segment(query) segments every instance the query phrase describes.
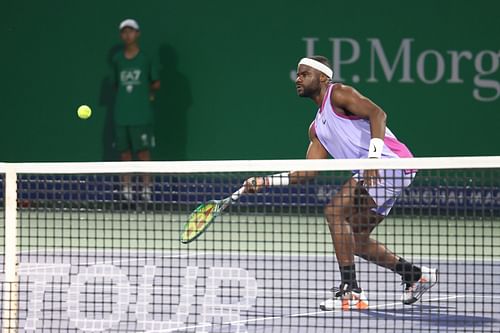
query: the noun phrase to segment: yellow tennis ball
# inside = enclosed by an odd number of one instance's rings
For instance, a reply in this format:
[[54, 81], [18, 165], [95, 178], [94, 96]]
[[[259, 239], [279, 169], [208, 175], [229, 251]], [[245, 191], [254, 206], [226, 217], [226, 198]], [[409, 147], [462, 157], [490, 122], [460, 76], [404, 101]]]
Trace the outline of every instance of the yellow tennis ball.
[[81, 119], [87, 119], [91, 116], [92, 112], [91, 108], [89, 106], [85, 105], [82, 105], [78, 108], [77, 113], [78, 117]]

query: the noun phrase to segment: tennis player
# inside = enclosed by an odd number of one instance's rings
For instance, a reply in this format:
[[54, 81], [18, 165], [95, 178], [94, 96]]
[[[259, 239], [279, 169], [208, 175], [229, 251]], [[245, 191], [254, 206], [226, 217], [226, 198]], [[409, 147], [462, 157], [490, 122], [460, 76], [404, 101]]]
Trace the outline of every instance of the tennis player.
[[[415, 172], [411, 170], [367, 170], [363, 171], [353, 171], [352, 176], [333, 197], [324, 210], [336, 254], [341, 276], [340, 288], [334, 290], [334, 297], [319, 304], [322, 310], [351, 309], [367, 309], [368, 300], [357, 279], [354, 259], [355, 255], [393, 271], [401, 276], [404, 287], [402, 298], [403, 304], [411, 304], [415, 302], [437, 282], [437, 269], [416, 266], [393, 253], [383, 244], [370, 237], [371, 232], [388, 214], [396, 199], [413, 180]], [[307, 159], [325, 159], [331, 156], [337, 159], [355, 159], [372, 158], [383, 159], [412, 157], [411, 151], [386, 127], [386, 114], [380, 107], [351, 87], [340, 83], [332, 83], [333, 72], [327, 58], [320, 56], [301, 59], [298, 65], [296, 84], [298, 96], [312, 99], [319, 108], [314, 119], [309, 128], [310, 143], [306, 155]], [[316, 176], [317, 172], [307, 171], [295, 171], [264, 177], [251, 178], [244, 182], [247, 192], [260, 191], [263, 187], [298, 183]]]

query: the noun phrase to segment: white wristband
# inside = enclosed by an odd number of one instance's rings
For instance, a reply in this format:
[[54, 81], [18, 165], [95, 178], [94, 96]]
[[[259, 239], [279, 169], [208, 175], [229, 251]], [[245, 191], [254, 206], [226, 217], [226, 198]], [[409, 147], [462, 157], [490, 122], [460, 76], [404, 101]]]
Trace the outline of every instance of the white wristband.
[[372, 138], [370, 141], [368, 156], [368, 158], [380, 158], [382, 154], [382, 151], [384, 146], [384, 142], [382, 139], [378, 138]]
[[289, 185], [290, 181], [289, 176], [289, 172], [283, 172], [283, 173], [271, 175], [265, 177], [265, 184], [269, 186], [285, 186]]

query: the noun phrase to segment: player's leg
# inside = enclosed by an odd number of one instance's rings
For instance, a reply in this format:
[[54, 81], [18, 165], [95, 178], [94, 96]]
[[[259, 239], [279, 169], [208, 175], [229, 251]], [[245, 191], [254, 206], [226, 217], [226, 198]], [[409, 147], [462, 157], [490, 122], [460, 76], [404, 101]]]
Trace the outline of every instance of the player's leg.
[[350, 178], [335, 195], [329, 204], [325, 207], [325, 214], [333, 243], [341, 275], [341, 283], [333, 298], [326, 300], [319, 305], [322, 310], [331, 310], [340, 309], [344, 310], [355, 309], [366, 309], [368, 306], [368, 302], [362, 290], [359, 286], [356, 276], [356, 271], [354, 262], [355, 240], [353, 230], [349, 221], [349, 218], [356, 213], [356, 191], [357, 183], [355, 179]]
[[[154, 147], [154, 137], [152, 133], [152, 127], [149, 125], [141, 125], [132, 127], [131, 134], [131, 138], [133, 150], [137, 156], [137, 159], [141, 161], [151, 161], [151, 156], [150, 149]], [[143, 200], [147, 201], [151, 201], [152, 192], [151, 185], [151, 178], [149, 174], [142, 174], [142, 191], [141, 195]]]
[[376, 203], [365, 187], [358, 182], [356, 190], [356, 212], [349, 217], [348, 221], [352, 227], [355, 243], [355, 254], [367, 260], [383, 267], [392, 269], [400, 259], [383, 244], [370, 237], [371, 232], [382, 222], [385, 216], [377, 213], [378, 208]]
[[[355, 243], [355, 254], [365, 259], [380, 266], [391, 270], [400, 275], [404, 288], [403, 294], [401, 298], [404, 304], [411, 304], [419, 300], [423, 294], [433, 286], [437, 281], [437, 270], [424, 266], [420, 267], [391, 252], [385, 245], [370, 237], [371, 230], [373, 230], [371, 226], [376, 225], [383, 219], [379, 216], [372, 216], [371, 222], [366, 222], [367, 214], [373, 214], [373, 211], [368, 213], [360, 213], [351, 219], [354, 233]], [[369, 230], [365, 229], [366, 225], [370, 225]]]
[[400, 275], [404, 286], [405, 286], [402, 299], [405, 304], [410, 304], [415, 302], [428, 290], [437, 282], [437, 270], [423, 266], [419, 267], [398, 256], [391, 251], [383, 244], [370, 237], [371, 232], [384, 218], [390, 211], [396, 199], [401, 193], [405, 187], [409, 186], [414, 176], [404, 173], [404, 171], [396, 171], [389, 170], [381, 172], [383, 181], [373, 188], [360, 187], [358, 198], [358, 213], [352, 216], [349, 220], [353, 230], [356, 245], [355, 248], [356, 255], [376, 264], [389, 269]]
[[[131, 146], [129, 138], [129, 128], [126, 126], [117, 126], [115, 129], [115, 149], [119, 152], [121, 161], [132, 161], [132, 155]], [[133, 196], [132, 191], [131, 180], [131, 176], [125, 173], [121, 178], [121, 188], [122, 194], [124, 198], [130, 201]]]
[[[383, 244], [370, 237], [371, 233], [374, 229], [384, 218], [384, 216], [379, 215], [372, 211], [371, 207], [365, 207], [366, 208], [360, 207], [359, 211], [349, 218], [355, 241], [355, 255], [359, 256], [369, 261], [386, 268], [392, 268], [395, 264], [400, 259]], [[372, 199], [368, 199], [371, 201], [370, 206], [376, 206]]]
[[356, 183], [354, 179], [350, 179], [335, 195], [330, 202], [325, 208], [325, 214], [338, 261], [340, 266], [348, 266], [354, 264], [354, 238], [351, 225], [348, 220], [356, 211], [354, 202]]
[[421, 269], [413, 264], [407, 262], [388, 249], [386, 245], [370, 237], [371, 233], [374, 229], [384, 218], [384, 216], [379, 215], [370, 209], [365, 209], [360, 211], [349, 220], [353, 230], [355, 242], [355, 254], [365, 259], [382, 267], [392, 270], [401, 276], [404, 282], [411, 282], [418, 281], [421, 276]]

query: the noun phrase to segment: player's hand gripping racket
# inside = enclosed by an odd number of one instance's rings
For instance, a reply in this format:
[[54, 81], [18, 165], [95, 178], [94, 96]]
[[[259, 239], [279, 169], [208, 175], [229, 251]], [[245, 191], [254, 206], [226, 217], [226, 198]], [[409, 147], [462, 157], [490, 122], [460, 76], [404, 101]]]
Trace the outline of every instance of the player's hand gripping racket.
[[214, 220], [218, 216], [230, 205], [238, 200], [242, 194], [246, 191], [245, 186], [243, 186], [230, 196], [221, 200], [212, 200], [198, 206], [190, 215], [187, 222], [184, 226], [181, 236], [181, 242], [185, 244], [190, 243], [201, 235], [209, 226]]

